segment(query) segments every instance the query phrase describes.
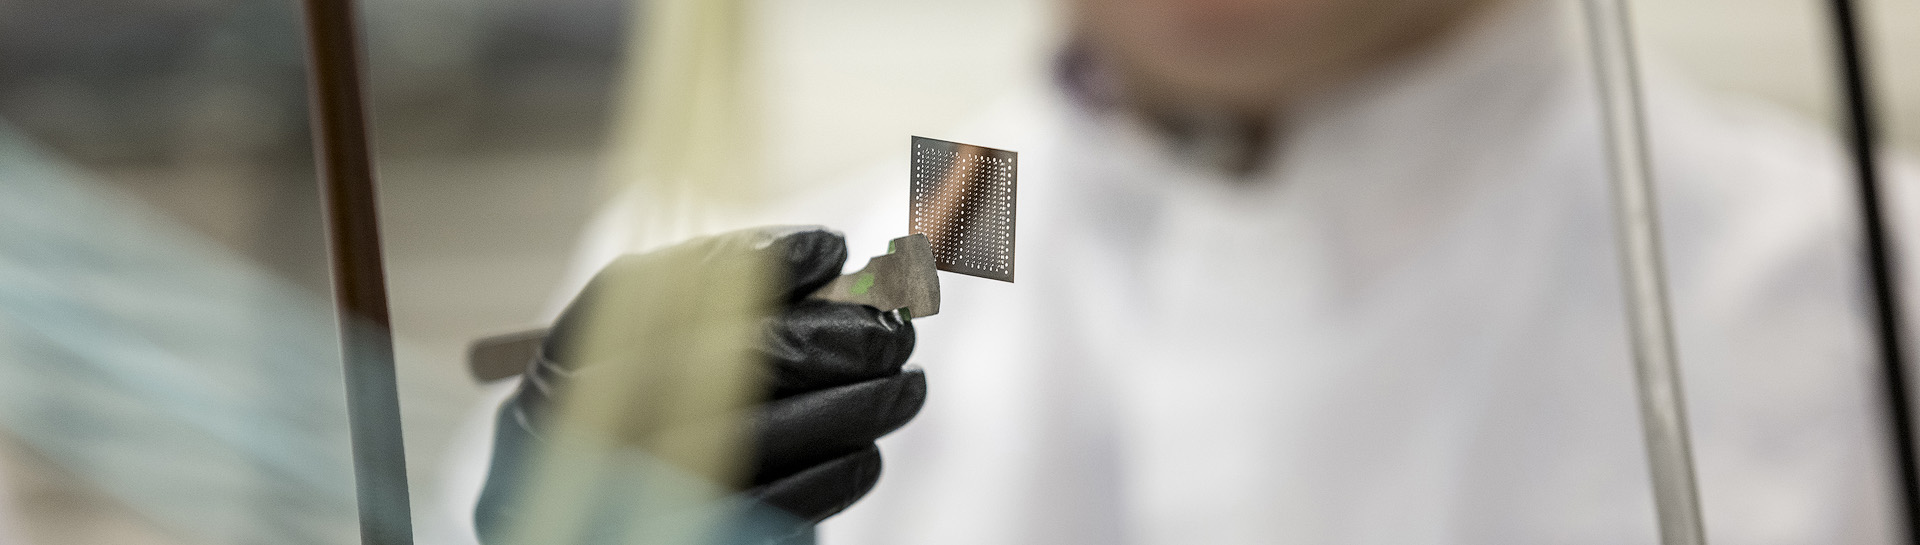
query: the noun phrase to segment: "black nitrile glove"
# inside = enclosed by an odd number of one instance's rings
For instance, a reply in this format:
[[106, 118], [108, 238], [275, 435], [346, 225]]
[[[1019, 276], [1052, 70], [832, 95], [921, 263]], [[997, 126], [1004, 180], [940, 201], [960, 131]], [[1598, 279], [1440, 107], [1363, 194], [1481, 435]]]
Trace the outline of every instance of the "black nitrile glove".
[[[848, 253], [841, 235], [818, 228], [763, 229], [692, 241], [685, 245], [713, 244], [725, 237], [747, 237], [777, 265], [777, 309], [766, 319], [761, 352], [765, 357], [765, 402], [751, 409], [754, 457], [747, 488], [740, 493], [750, 503], [777, 508], [791, 524], [780, 528], [740, 531], [733, 541], [794, 543], [811, 541], [811, 525], [845, 509], [875, 486], [882, 464], [874, 440], [904, 425], [922, 408], [927, 387], [920, 369], [902, 369], [916, 341], [913, 328], [896, 315], [869, 306], [813, 300], [804, 297], [839, 275]], [[482, 542], [496, 542], [522, 486], [523, 469], [549, 415], [577, 372], [576, 338], [588, 306], [608, 282], [644, 281], [633, 274], [645, 270], [644, 256], [628, 256], [602, 270], [560, 318], [524, 376], [520, 392], [502, 407], [492, 468], [475, 516]]]

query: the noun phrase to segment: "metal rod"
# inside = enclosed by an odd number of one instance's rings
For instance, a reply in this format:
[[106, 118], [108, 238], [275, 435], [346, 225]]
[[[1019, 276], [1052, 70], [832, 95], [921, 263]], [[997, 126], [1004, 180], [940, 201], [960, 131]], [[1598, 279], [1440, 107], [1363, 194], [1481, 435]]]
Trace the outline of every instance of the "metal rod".
[[1903, 316], [1900, 312], [1900, 287], [1897, 281], [1897, 260], [1889, 238], [1886, 212], [1879, 191], [1876, 130], [1863, 50], [1853, 2], [1849, 0], [1834, 0], [1830, 3], [1840, 64], [1841, 89], [1848, 127], [1846, 134], [1854, 165], [1859, 192], [1867, 271], [1869, 276], [1883, 384], [1896, 458], [1904, 528], [1911, 542], [1920, 543], [1920, 477], [1917, 473], [1909, 381], [1905, 364]]
[[1688, 427], [1664, 281], [1659, 228], [1632, 40], [1627, 9], [1622, 0], [1584, 0], [1586, 25], [1602, 106], [1604, 131], [1613, 187], [1615, 212], [1637, 386], [1661, 541], [1666, 545], [1703, 545], [1705, 540], [1689, 441]]
[[337, 315], [344, 363], [362, 543], [366, 545], [406, 545], [412, 543], [409, 500], [390, 323], [377, 218], [376, 197], [359, 63], [361, 56], [352, 0], [304, 0], [312, 123], [317, 169], [324, 204]]

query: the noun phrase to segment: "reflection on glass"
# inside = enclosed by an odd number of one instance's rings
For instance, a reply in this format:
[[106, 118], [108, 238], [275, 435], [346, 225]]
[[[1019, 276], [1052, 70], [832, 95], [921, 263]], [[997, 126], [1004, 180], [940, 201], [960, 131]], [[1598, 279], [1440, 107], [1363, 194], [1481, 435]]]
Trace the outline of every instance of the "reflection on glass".
[[[1594, 101], [1563, 7], [1547, 0], [1298, 2], [992, 1], [652, 2], [665, 13], [717, 16], [702, 23], [651, 23], [618, 0], [484, 3], [400, 0], [365, 4], [406, 425], [421, 543], [474, 543], [474, 506], [493, 460], [523, 456], [553, 502], [506, 509], [540, 522], [527, 541], [592, 542], [614, 532], [678, 540], [716, 522], [811, 525], [791, 518], [738, 516], [747, 456], [738, 415], [764, 381], [737, 357], [766, 280], [653, 270], [600, 321], [591, 392], [566, 401], [578, 438], [496, 438], [522, 383], [474, 385], [459, 368], [466, 340], [547, 325], [592, 276], [620, 256], [748, 226], [821, 224], [844, 233], [846, 254], [865, 258], [899, 235], [910, 190], [901, 137], [917, 134], [1021, 152], [1019, 285], [942, 273], [943, 312], [926, 320], [859, 322], [881, 364], [855, 381], [911, 400], [916, 377], [927, 404], [916, 420], [852, 461], [886, 460], [872, 492], [818, 527], [823, 543], [1650, 542], [1654, 531], [1624, 340]], [[287, 4], [19, 0], [0, 9], [0, 266], [0, 429], [58, 467], [44, 474], [92, 488], [180, 543], [355, 542], [340, 386], [314, 219], [295, 19]], [[1775, 2], [1641, 3], [1651, 57], [1650, 116], [1710, 542], [1886, 542], [1881, 451], [1862, 345], [1843, 171], [1819, 120], [1827, 87], [1816, 14]], [[573, 241], [599, 196], [598, 183], [617, 187], [577, 253]], [[714, 54], [645, 79], [673, 51], [663, 43]], [[1790, 109], [1729, 97], [1728, 90], [1781, 99]], [[1915, 97], [1910, 82], [1890, 93], [1897, 113]], [[0, 517], [39, 537], [41, 517]], [[1913, 180], [1911, 162], [1896, 158], [1890, 177]], [[911, 415], [897, 403], [855, 415]], [[880, 429], [906, 420], [842, 418]], [[1901, 28], [1897, 5], [1875, 28]]]
[[21, 441], [190, 541], [206, 543], [343, 543], [355, 539], [351, 472], [345, 453], [344, 401], [325, 301], [278, 278], [55, 159], [7, 126], [0, 125], [0, 268], [0, 423]]

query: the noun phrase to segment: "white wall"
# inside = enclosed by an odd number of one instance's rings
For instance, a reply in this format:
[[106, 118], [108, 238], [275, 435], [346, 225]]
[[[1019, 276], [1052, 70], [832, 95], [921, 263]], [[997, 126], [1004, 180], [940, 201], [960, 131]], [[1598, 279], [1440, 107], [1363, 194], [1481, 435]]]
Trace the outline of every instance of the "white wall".
[[[770, 165], [781, 183], [811, 183], [842, 176], [873, 160], [902, 152], [907, 134], [935, 135], [1026, 77], [1033, 77], [1057, 38], [1056, 0], [765, 0], [759, 3], [769, 90], [774, 92], [769, 110]], [[1637, 29], [1645, 46], [1712, 87], [1761, 97], [1827, 120], [1836, 111], [1827, 0], [1633, 0]], [[1867, 10], [1885, 128], [1910, 150], [1920, 150], [1920, 0], [1860, 0]]]
[[[1832, 42], [1828, 0], [1635, 0], [1629, 4], [1635, 11], [1637, 28], [1647, 48], [1668, 59], [1713, 88], [1754, 95], [1830, 121], [1837, 118], [1836, 54]], [[1880, 108], [1879, 119], [1886, 134], [1910, 151], [1920, 152], [1920, 0], [1855, 0], [1862, 10], [1871, 52], [1871, 67]]]
[[776, 170], [775, 184], [818, 182], [848, 175], [882, 157], [903, 157], [911, 134], [934, 137], [1005, 92], [1039, 73], [1053, 42], [1053, 1], [1039, 0], [766, 0], [759, 3], [764, 40], [759, 44], [768, 68], [763, 85], [772, 94], [767, 129], [774, 146], [767, 146], [769, 168]]

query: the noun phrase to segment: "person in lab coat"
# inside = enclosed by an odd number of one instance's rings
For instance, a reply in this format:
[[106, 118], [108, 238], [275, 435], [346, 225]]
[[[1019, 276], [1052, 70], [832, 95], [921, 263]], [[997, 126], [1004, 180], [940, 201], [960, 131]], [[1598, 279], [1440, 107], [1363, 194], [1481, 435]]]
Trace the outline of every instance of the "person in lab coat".
[[[1013, 96], [968, 127], [932, 136], [1020, 152], [1018, 283], [943, 274], [943, 314], [920, 323], [912, 362], [926, 368], [927, 403], [917, 419], [880, 443], [888, 466], [871, 494], [821, 527], [821, 541], [834, 544], [1656, 543], [1657, 537], [1626, 332], [1597, 101], [1568, 3], [1543, 0], [1313, 1], [1074, 0], [1069, 7], [1073, 34], [1048, 85]], [[1889, 542], [1889, 470], [1865, 320], [1846, 162], [1836, 141], [1813, 126], [1761, 106], [1716, 99], [1655, 67], [1644, 84], [1672, 295], [1708, 540], [1715, 544]], [[844, 231], [856, 258], [902, 232], [906, 186], [896, 162], [832, 195], [772, 211], [755, 221], [826, 224]], [[585, 247], [580, 271], [592, 272], [625, 250], [630, 213], [614, 208]], [[1907, 201], [1915, 171], [1899, 164], [1890, 173]]]

